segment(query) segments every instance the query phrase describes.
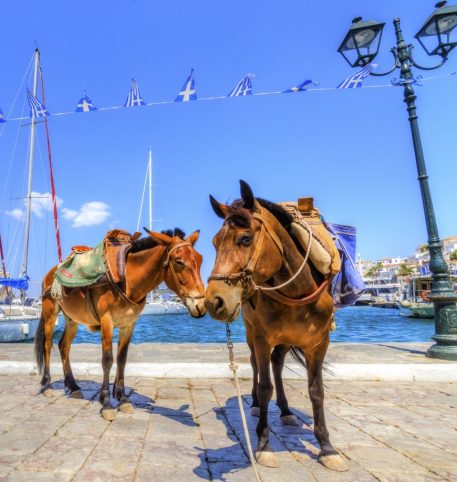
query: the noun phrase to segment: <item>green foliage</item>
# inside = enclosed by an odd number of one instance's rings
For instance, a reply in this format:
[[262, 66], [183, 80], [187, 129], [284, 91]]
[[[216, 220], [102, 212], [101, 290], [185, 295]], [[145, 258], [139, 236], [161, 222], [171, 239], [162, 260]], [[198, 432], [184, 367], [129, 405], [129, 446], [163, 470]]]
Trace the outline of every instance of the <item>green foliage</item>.
[[377, 262], [376, 264], [372, 266], [366, 271], [365, 276], [369, 278], [371, 278], [376, 277], [379, 273], [382, 267], [382, 263], [381, 262]]
[[412, 267], [409, 266], [404, 263], [401, 263], [397, 272], [397, 276], [410, 276], [412, 275], [414, 271]]
[[450, 260], [455, 261], [457, 261], [457, 249], [453, 251], [452, 251], [449, 256]]

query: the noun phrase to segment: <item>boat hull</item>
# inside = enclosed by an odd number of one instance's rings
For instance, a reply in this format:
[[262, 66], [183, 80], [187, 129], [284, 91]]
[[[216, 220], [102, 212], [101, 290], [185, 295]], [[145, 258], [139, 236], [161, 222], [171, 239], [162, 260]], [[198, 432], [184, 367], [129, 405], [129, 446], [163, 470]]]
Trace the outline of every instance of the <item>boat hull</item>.
[[21, 342], [32, 341], [35, 337], [39, 322], [39, 318], [30, 317], [30, 318], [25, 317], [14, 319], [0, 320], [0, 343], [6, 343]]
[[160, 303], [147, 303], [141, 313], [141, 315], [176, 315], [187, 314], [188, 312], [187, 308], [183, 305], [176, 304]]
[[419, 318], [434, 318], [434, 309], [432, 303], [408, 303], [407, 307], [403, 303], [398, 303], [398, 307], [401, 315], [406, 317]]

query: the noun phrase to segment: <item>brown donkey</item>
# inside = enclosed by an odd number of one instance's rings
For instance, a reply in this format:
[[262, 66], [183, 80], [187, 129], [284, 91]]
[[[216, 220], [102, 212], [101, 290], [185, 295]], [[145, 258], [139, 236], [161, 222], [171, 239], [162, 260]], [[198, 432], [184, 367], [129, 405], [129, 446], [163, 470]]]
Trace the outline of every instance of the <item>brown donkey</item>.
[[[277, 404], [281, 411], [281, 421], [286, 424], [297, 424], [295, 417], [289, 409], [282, 381], [282, 371], [286, 354], [290, 351], [307, 368], [309, 395], [312, 403], [314, 418], [314, 432], [321, 449], [318, 460], [327, 468], [339, 471], [348, 470], [345, 461], [331, 445], [324, 415], [324, 392], [322, 376], [322, 368], [329, 341], [329, 335], [333, 311], [333, 301], [328, 289], [329, 279], [324, 280], [305, 259], [288, 231], [292, 219], [280, 206], [254, 197], [251, 189], [245, 181], [240, 181], [242, 199], [229, 205], [220, 204], [210, 195], [212, 206], [216, 214], [224, 220], [224, 224], [213, 240], [217, 252], [215, 264], [208, 282], [205, 300], [205, 305], [213, 318], [229, 323], [237, 318], [242, 310], [253, 369], [252, 414], [260, 416], [256, 430], [258, 437], [256, 456], [259, 463], [271, 467], [277, 467], [278, 463], [269, 443], [268, 405], [273, 393], [273, 387], [270, 376], [270, 360], [272, 365], [277, 397]], [[280, 287], [280, 291], [273, 288]]]
[[[110, 401], [109, 386], [109, 376], [113, 361], [112, 343], [113, 329], [119, 327], [119, 337], [117, 355], [117, 371], [113, 388], [113, 396], [120, 402], [119, 409], [131, 414], [133, 407], [125, 393], [124, 380], [124, 372], [129, 344], [135, 323], [145, 304], [147, 294], [159, 285], [162, 281], [182, 299], [192, 316], [198, 318], [205, 315], [204, 298], [205, 289], [200, 276], [202, 257], [193, 247], [199, 236], [199, 230], [184, 239], [183, 232], [175, 228], [175, 233], [171, 232], [164, 233], [148, 232], [149, 236], [133, 241], [126, 260], [125, 283], [123, 293], [108, 282], [91, 285], [84, 299], [79, 289], [74, 289], [57, 301], [51, 296], [50, 289], [54, 280], [55, 267], [48, 272], [43, 281], [42, 314], [35, 341], [36, 360], [40, 373], [44, 373], [41, 383], [43, 392], [47, 397], [52, 395], [50, 371], [50, 356], [53, 332], [57, 315], [61, 309], [65, 318], [65, 329], [59, 344], [64, 374], [64, 382], [73, 397], [80, 398], [81, 392], [72, 373], [69, 356], [71, 344], [76, 334], [79, 324], [85, 324], [90, 331], [101, 331], [103, 379], [99, 399], [102, 406], [102, 414], [105, 419], [112, 420], [116, 417]], [[93, 306], [90, 310], [88, 303]]]

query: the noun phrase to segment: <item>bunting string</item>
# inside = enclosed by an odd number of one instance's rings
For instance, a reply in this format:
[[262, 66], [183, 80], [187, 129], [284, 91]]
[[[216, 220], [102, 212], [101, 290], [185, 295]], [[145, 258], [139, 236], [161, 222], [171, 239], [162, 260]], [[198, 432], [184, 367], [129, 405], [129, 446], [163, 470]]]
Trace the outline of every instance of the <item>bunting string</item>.
[[[32, 94], [28, 93], [29, 101], [33, 107], [29, 118], [24, 116], [9, 118], [3, 114], [2, 121], [7, 122], [29, 120], [32, 116], [36, 118], [48, 116], [56, 117], [65, 116], [81, 113], [112, 111], [137, 107], [148, 107], [172, 104], [191, 101], [196, 102], [225, 100], [233, 97], [246, 96], [252, 97], [261, 96], [272, 96], [286, 94], [336, 91], [355, 87], [365, 89], [388, 88], [397, 87], [399, 84], [385, 83], [370, 85], [362, 85], [362, 81], [370, 74], [365, 72], [372, 69], [365, 69], [364, 73], [360, 70], [335, 87], [319, 87], [317, 83], [310, 80], [306, 80], [297, 86], [283, 91], [252, 92], [251, 80], [256, 77], [252, 74], [248, 74], [240, 80], [228, 95], [204, 97], [197, 97], [193, 69], [184, 84], [176, 99], [159, 101], [146, 102], [141, 98], [137, 81], [132, 78], [132, 87], [126, 102], [122, 105], [103, 107], [95, 107], [87, 94], [79, 102], [75, 110], [49, 113], [44, 105]], [[424, 82], [453, 77], [457, 72], [420, 78], [420, 81], [413, 81], [417, 86]]]

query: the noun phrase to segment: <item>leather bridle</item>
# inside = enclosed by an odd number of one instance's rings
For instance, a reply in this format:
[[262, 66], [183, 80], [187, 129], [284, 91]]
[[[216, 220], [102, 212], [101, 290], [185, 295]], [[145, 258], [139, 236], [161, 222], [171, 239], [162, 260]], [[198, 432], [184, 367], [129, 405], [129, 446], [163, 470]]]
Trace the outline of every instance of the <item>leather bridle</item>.
[[192, 297], [188, 295], [183, 292], [182, 285], [180, 282], [174, 267], [174, 265], [170, 257], [171, 253], [177, 249], [181, 247], [188, 246], [192, 247], [191, 243], [187, 241], [183, 241], [176, 244], [167, 250], [167, 256], [165, 261], [163, 265], [163, 270], [164, 276], [167, 269], [171, 270], [171, 273], [176, 285], [177, 293], [176, 293], [183, 301], [188, 298], [195, 300], [204, 298], [204, 295], [200, 295]]
[[299, 298], [292, 298], [283, 294], [278, 290], [284, 287], [293, 281], [300, 273], [308, 261], [312, 239], [312, 235], [310, 227], [306, 225], [310, 235], [307, 253], [302, 264], [295, 274], [285, 282], [278, 286], [274, 287], [261, 285], [257, 285], [252, 278], [254, 272], [262, 251], [265, 235], [268, 234], [278, 249], [282, 258], [283, 256], [283, 246], [278, 237], [265, 221], [262, 217], [262, 210], [259, 212], [254, 212], [253, 217], [260, 222], [260, 233], [253, 254], [244, 268], [238, 272], [225, 274], [213, 274], [208, 278], [208, 282], [212, 280], [221, 280], [229, 286], [235, 286], [240, 282], [243, 288], [242, 297], [242, 303], [245, 303], [253, 294], [253, 292], [249, 293], [251, 286], [254, 291], [260, 291], [283, 304], [293, 307], [301, 306], [312, 303], [317, 300], [329, 285], [333, 276], [328, 276], [312, 294]]

